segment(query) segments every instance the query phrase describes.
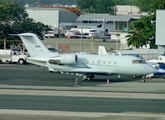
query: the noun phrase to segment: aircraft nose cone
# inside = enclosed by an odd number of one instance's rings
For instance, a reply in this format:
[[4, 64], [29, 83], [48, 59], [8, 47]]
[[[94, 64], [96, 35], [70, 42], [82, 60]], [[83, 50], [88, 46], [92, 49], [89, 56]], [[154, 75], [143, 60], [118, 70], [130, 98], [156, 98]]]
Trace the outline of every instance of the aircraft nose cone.
[[159, 71], [154, 67], [151, 66], [150, 71], [153, 73], [155, 73]]

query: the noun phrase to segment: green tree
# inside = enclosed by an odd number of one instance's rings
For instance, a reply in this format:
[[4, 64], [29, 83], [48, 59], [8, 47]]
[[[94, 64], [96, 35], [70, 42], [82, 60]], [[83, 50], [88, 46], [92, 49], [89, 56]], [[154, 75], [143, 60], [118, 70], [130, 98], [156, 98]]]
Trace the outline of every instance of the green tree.
[[50, 27], [47, 25], [42, 24], [44, 23], [38, 22], [34, 22], [34, 20], [29, 18], [27, 19], [26, 19], [20, 22], [17, 22], [13, 23], [12, 28], [12, 32], [15, 33], [22, 33], [26, 32], [33, 33], [37, 34], [40, 39], [43, 39], [43, 35], [45, 32], [46, 31], [50, 30]]
[[138, 6], [141, 12], [148, 12], [152, 9], [151, 4], [156, 0], [135, 0], [134, 3], [137, 7]]
[[77, 6], [79, 9], [83, 9], [84, 12], [91, 13], [107, 13], [114, 14], [113, 6], [114, 7], [116, 5], [121, 5], [132, 4], [131, 0], [121, 0], [123, 1], [119, 0], [77, 0]]
[[47, 5], [60, 4], [64, 5], [68, 4], [69, 5], [76, 4], [76, 1], [78, 0], [0, 0], [3, 2], [15, 2], [20, 5], [23, 6], [26, 4], [37, 6], [35, 5]]
[[96, 9], [97, 9], [96, 13], [113, 13], [112, 7], [116, 6], [115, 5], [115, 0], [96, 0], [97, 6], [96, 4]]
[[155, 32], [156, 32], [155, 28], [155, 24], [151, 24], [152, 19], [153, 20], [156, 20], [156, 9], [165, 9], [165, 0], [156, 0], [150, 4], [151, 8], [150, 9], [151, 12], [154, 13], [149, 16], [144, 18], [142, 18], [135, 22], [130, 26], [130, 30], [132, 30], [132, 35], [128, 40], [127, 42], [129, 46], [130, 45], [134, 46], [139, 47], [143, 45], [144, 45], [149, 42], [150, 44], [150, 48], [156, 48], [157, 46], [155, 44]]
[[28, 15], [23, 7], [20, 7], [19, 5], [12, 2], [1, 2], [0, 5], [0, 21], [3, 22], [4, 22], [4, 24], [14, 21], [20, 21], [27, 18], [28, 16]]
[[[32, 19], [30, 19], [28, 18], [28, 14], [26, 13], [25, 8], [24, 8], [20, 6], [15, 3], [11, 2], [0, 2], [0, 39], [14, 39], [14, 37], [7, 35], [10, 34], [14, 34], [30, 32], [34, 33], [40, 37], [41, 38], [43, 38], [43, 33], [48, 30], [50, 30], [50, 27], [40, 22], [36, 22]], [[1, 41], [1, 45], [2, 47], [2, 43]], [[6, 43], [9, 44], [9, 42]]]
[[150, 6], [151, 6], [150, 12], [152, 12], [156, 13], [156, 9], [163, 9], [164, 11], [165, 7], [165, 0], [154, 0], [154, 2], [152, 2]]
[[[88, 12], [86, 13], [90, 12], [94, 12], [96, 8], [96, 0], [77, 0], [77, 8], [81, 9], [83, 12]], [[93, 9], [93, 10], [92, 11], [92, 9]]]
[[129, 46], [131, 45], [137, 48], [142, 47], [144, 45], [148, 44], [148, 43], [150, 44], [150, 48], [156, 48], [157, 46], [155, 44], [155, 24], [151, 24], [151, 20], [152, 20], [154, 16], [152, 15], [153, 16], [146, 17], [134, 22], [130, 27], [129, 29], [131, 34], [132, 34], [130, 38], [127, 41], [127, 42]]

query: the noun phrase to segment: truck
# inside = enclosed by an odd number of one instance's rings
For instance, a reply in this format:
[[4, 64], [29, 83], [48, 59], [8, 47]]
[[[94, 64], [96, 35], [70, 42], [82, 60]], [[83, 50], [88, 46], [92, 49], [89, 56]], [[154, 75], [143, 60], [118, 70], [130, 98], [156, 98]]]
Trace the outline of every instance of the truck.
[[62, 29], [56, 28], [55, 28], [51, 30], [46, 32], [44, 36], [46, 38], [55, 38], [64, 37], [64, 35], [63, 31], [60, 30]]
[[53, 38], [57, 37], [58, 39], [59, 35], [59, 31], [49, 31], [43, 36], [46, 38]]
[[78, 30], [67, 30], [67, 32], [65, 34], [65, 38], [78, 38], [79, 35], [79, 38], [81, 34], [80, 33]]
[[17, 63], [21, 65], [26, 64], [27, 55], [22, 54], [22, 52], [13, 50], [2, 50], [1, 48], [0, 53], [0, 63]]

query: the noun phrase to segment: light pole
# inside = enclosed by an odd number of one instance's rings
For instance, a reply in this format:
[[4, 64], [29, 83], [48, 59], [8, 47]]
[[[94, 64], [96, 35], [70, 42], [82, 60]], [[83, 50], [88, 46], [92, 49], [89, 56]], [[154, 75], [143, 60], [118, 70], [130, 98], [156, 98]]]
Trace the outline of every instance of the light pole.
[[83, 12], [81, 15], [81, 34], [80, 47], [80, 52], [82, 52], [82, 39], [83, 27]]

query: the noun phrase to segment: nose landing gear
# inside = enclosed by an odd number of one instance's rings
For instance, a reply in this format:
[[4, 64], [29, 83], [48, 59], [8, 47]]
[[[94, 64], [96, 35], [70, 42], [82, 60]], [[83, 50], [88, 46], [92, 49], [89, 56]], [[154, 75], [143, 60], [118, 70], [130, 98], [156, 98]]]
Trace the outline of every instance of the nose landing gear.
[[142, 76], [141, 79], [142, 77], [141, 83], [145, 83], [146, 77], [147, 76]]

